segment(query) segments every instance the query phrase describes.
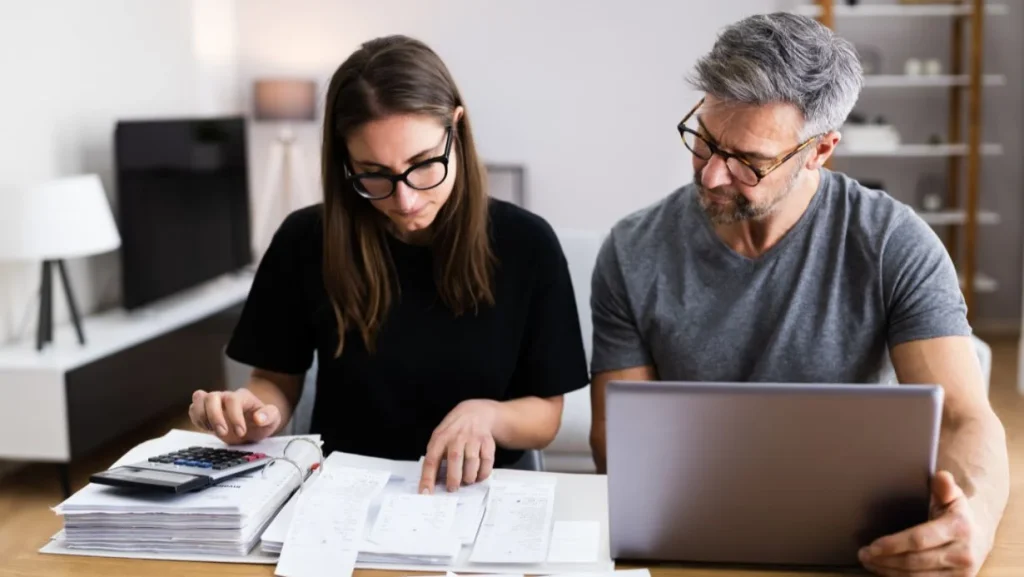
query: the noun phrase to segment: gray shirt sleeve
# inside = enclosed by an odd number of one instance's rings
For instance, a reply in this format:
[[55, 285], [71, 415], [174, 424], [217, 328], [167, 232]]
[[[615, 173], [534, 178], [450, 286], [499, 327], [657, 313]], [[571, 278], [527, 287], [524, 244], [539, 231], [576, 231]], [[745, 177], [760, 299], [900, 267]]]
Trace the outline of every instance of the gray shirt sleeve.
[[592, 373], [649, 365], [653, 365], [653, 360], [638, 326], [630, 305], [622, 270], [616, 253], [614, 235], [609, 235], [602, 244], [592, 276], [591, 301], [593, 328]]
[[907, 208], [902, 220], [895, 226], [883, 247], [881, 256], [882, 286], [888, 319], [887, 337], [889, 348], [908, 341], [948, 336], [965, 336], [973, 334], [967, 319], [967, 309], [954, 265], [941, 240], [924, 220]]

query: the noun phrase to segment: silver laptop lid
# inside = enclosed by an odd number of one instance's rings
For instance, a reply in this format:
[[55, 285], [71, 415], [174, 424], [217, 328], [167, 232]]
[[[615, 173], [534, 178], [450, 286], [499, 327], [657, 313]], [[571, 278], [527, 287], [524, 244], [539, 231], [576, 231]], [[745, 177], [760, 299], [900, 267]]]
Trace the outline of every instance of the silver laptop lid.
[[607, 389], [607, 459], [611, 553], [614, 559], [711, 563], [856, 566], [858, 549], [878, 537], [927, 520], [930, 478], [934, 474], [943, 396], [941, 387], [922, 385], [910, 386], [645, 382], [611, 382]]

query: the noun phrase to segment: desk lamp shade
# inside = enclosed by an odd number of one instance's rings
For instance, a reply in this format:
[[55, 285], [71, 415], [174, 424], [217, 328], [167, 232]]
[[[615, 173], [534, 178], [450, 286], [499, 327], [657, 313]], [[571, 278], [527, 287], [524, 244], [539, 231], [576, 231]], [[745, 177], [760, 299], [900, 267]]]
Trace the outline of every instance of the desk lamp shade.
[[255, 118], [259, 120], [280, 121], [310, 121], [315, 120], [316, 110], [316, 85], [314, 81], [293, 79], [264, 79], [255, 81], [254, 90]]
[[99, 254], [118, 249], [121, 240], [103, 187], [97, 175], [82, 175], [55, 180], [21, 190], [9, 197], [0, 196], [0, 213], [4, 214], [3, 224], [0, 228], [0, 261], [29, 261], [65, 259]]
[[0, 229], [0, 260], [13, 261], [42, 261], [37, 338], [37, 349], [41, 350], [44, 344], [53, 341], [53, 297], [52, 268], [58, 269], [78, 339], [82, 345], [85, 341], [78, 309], [64, 265], [64, 259], [104, 253], [119, 248], [121, 241], [107, 198], [99, 178], [95, 175], [82, 175], [55, 180], [0, 197], [0, 214], [2, 218]]

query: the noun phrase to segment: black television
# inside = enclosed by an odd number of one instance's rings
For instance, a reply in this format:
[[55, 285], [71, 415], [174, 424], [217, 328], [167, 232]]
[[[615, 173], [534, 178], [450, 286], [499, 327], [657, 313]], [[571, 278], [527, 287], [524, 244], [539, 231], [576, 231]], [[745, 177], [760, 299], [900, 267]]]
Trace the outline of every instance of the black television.
[[241, 270], [252, 263], [245, 118], [231, 116], [191, 119], [125, 120], [117, 122], [114, 137], [117, 209], [121, 237], [122, 295], [124, 309], [136, 309], [223, 275]]

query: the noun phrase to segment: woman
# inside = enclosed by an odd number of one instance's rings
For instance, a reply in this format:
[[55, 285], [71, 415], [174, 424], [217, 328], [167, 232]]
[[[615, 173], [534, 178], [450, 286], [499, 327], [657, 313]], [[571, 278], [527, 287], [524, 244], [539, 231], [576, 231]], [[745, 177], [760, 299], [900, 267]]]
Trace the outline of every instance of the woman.
[[459, 91], [439, 57], [422, 43], [401, 35], [368, 41], [338, 68], [328, 88], [322, 150], [324, 202], [292, 213], [279, 228], [261, 263], [227, 354], [255, 368], [247, 388], [232, 392], [195, 392], [189, 411], [192, 421], [230, 443], [252, 442], [270, 436], [287, 424], [301, 393], [303, 376], [316, 353], [319, 367], [311, 429], [322, 436], [325, 449], [402, 460], [425, 458], [420, 490], [432, 491], [441, 461], [447, 461], [447, 489], [487, 478], [493, 468], [513, 465], [526, 449], [543, 448], [553, 440], [560, 425], [564, 395], [589, 383], [575, 300], [566, 262], [552, 228], [541, 218], [511, 204], [489, 198], [468, 119]]

